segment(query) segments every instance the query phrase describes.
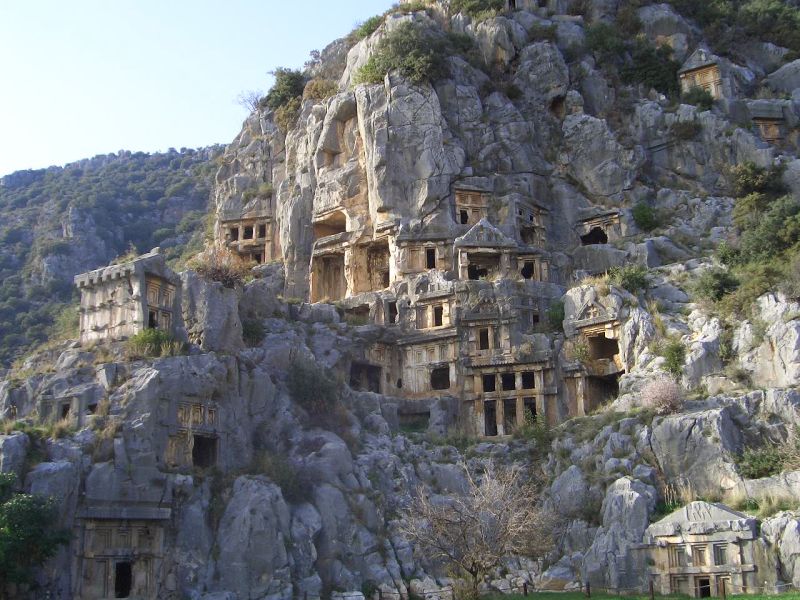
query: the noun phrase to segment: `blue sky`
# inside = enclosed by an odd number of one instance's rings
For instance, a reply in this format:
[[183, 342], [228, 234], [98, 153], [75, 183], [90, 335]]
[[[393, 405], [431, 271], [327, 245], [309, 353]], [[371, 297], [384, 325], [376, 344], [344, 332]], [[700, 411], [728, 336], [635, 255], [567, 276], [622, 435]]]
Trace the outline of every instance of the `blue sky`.
[[0, 0], [0, 175], [27, 168], [40, 168], [124, 149], [148, 152], [229, 142], [236, 136], [247, 111], [235, 102], [238, 94], [246, 90], [267, 90], [272, 82], [267, 72], [278, 66], [301, 67], [312, 51], [347, 33], [359, 22], [390, 7], [394, 0], [309, 0], [305, 2], [278, 0], [49, 0]]

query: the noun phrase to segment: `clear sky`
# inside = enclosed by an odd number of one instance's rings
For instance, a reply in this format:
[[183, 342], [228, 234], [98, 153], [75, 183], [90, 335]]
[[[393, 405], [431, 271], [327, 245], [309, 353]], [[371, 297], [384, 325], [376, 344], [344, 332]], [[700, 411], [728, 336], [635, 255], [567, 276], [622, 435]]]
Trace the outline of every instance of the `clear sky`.
[[61, 164], [122, 149], [147, 152], [231, 142], [247, 113], [235, 100], [245, 90], [267, 91], [272, 81], [267, 72], [278, 66], [301, 68], [311, 52], [348, 33], [358, 23], [391, 7], [393, 0], [289, 0], [0, 0], [0, 176], [16, 170]]

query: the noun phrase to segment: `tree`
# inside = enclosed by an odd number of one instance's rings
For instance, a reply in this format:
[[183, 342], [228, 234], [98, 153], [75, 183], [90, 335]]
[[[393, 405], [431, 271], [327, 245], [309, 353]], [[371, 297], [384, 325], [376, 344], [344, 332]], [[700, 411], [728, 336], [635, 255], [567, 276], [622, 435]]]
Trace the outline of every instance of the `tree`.
[[0, 475], [0, 593], [10, 583], [31, 583], [33, 576], [33, 569], [43, 564], [49, 558], [55, 554], [59, 546], [67, 543], [71, 537], [67, 529], [57, 529], [57, 513], [56, 506], [52, 499], [26, 494], [15, 494], [11, 492], [15, 476], [5, 473]]
[[553, 514], [537, 505], [538, 493], [530, 483], [524, 480], [520, 467], [501, 468], [489, 463], [479, 477], [473, 476], [463, 464], [468, 489], [462, 494], [446, 497], [432, 496], [420, 488], [401, 518], [401, 531], [415, 544], [415, 551], [432, 561], [443, 562], [460, 576], [469, 578], [472, 596], [477, 599], [479, 584], [507, 558], [514, 556], [538, 557], [546, 553], [552, 546], [555, 521]]
[[250, 112], [254, 112], [259, 108], [260, 102], [263, 96], [263, 93], [257, 90], [246, 90], [239, 94], [236, 99], [237, 104], [238, 104]]

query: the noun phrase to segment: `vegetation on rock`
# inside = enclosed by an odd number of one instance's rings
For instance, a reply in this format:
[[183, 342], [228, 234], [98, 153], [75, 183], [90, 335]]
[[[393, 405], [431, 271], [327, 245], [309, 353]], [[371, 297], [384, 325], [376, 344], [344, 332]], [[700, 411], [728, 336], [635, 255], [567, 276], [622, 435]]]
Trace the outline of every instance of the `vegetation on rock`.
[[40, 566], [58, 551], [59, 547], [67, 543], [71, 536], [68, 530], [58, 528], [57, 506], [53, 500], [34, 495], [14, 493], [13, 488], [16, 476], [9, 473], [0, 473], [0, 591], [10, 584], [28, 584], [33, 582], [34, 569]]

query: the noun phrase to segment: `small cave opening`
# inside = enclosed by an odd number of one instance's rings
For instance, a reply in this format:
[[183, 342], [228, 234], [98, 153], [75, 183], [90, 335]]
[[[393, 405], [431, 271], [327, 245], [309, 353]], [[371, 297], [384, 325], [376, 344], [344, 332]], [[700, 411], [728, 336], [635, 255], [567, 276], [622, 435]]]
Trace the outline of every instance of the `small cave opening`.
[[619, 394], [619, 383], [620, 373], [606, 376], [591, 376], [587, 377], [587, 384], [585, 409], [588, 413], [607, 402], [616, 399]]
[[605, 231], [599, 227], [594, 227], [586, 234], [581, 237], [581, 245], [585, 246], [593, 245], [608, 244], [608, 237]]
[[566, 114], [566, 104], [564, 96], [558, 96], [551, 101], [549, 109], [553, 116], [559, 119], [563, 119]]

